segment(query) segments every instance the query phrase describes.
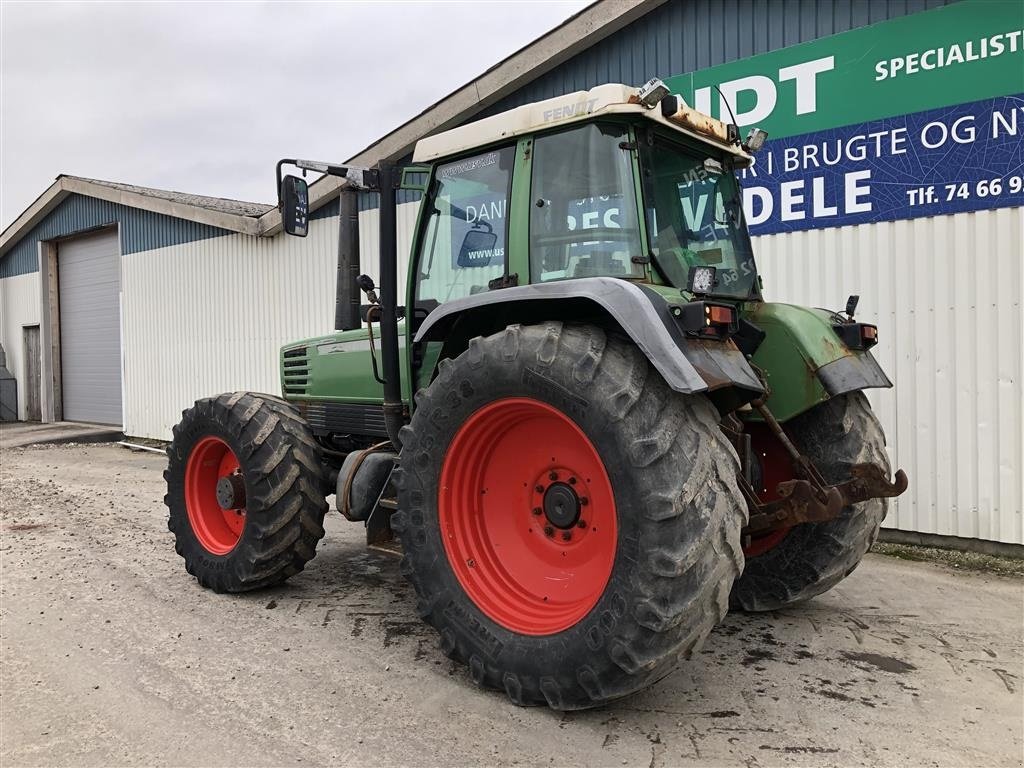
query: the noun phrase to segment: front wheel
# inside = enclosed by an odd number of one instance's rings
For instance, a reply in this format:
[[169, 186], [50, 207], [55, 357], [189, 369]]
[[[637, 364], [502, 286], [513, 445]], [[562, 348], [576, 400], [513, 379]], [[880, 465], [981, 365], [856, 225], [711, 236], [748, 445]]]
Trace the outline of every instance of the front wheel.
[[401, 466], [397, 473], [400, 510], [391, 521], [404, 546], [403, 570], [417, 590], [419, 613], [439, 631], [442, 651], [466, 664], [477, 684], [502, 690], [518, 705], [545, 703], [556, 709], [585, 709], [635, 692], [666, 675], [699, 646], [726, 611], [729, 591], [743, 564], [739, 538], [747, 511], [736, 482], [737, 457], [719, 429], [717, 412], [706, 398], [673, 393], [636, 347], [593, 327], [549, 325], [512, 327], [490, 337], [473, 339], [465, 353], [442, 364], [438, 378], [421, 394], [411, 424], [403, 430]]
[[175, 550], [184, 558], [186, 569], [203, 586], [219, 592], [239, 592], [277, 584], [300, 571], [314, 555], [317, 542], [325, 535], [322, 523], [328, 507], [321, 486], [320, 451], [307, 425], [286, 402], [266, 395], [240, 392], [200, 400], [182, 414], [182, 421], [173, 429], [173, 440], [167, 450], [168, 464], [164, 474], [167, 485], [168, 527], [175, 535]]

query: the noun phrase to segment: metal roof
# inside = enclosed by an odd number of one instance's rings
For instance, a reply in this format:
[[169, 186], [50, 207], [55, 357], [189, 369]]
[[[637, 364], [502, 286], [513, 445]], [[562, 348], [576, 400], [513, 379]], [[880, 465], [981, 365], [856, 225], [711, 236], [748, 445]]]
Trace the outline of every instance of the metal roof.
[[0, 235], [0, 255], [4, 254], [18, 243], [71, 195], [78, 195], [132, 208], [172, 217], [223, 230], [258, 236], [263, 233], [260, 218], [277, 208], [272, 205], [198, 195], [67, 175], [61, 175], [13, 222]]
[[258, 217], [275, 208], [275, 205], [236, 200], [228, 198], [213, 197], [146, 187], [117, 182], [72, 176], [65, 177], [125, 191], [213, 211], [243, 216]]

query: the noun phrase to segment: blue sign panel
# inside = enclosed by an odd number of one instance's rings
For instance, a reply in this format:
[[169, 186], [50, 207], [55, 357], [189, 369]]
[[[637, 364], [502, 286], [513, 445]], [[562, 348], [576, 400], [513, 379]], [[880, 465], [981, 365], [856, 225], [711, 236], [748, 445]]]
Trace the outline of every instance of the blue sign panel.
[[755, 165], [740, 174], [743, 183], [744, 207], [752, 235], [831, 227], [1024, 205], [1024, 95], [990, 99], [769, 141], [757, 155]]

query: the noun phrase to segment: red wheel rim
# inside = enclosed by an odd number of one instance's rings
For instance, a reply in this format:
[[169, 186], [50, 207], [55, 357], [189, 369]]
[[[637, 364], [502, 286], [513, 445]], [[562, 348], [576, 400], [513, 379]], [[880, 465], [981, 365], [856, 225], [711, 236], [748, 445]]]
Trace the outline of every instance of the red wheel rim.
[[[765, 424], [759, 423], [747, 423], [745, 431], [751, 435], [752, 451], [761, 468], [762, 488], [754, 488], [762, 501], [773, 501], [778, 498], [777, 487], [780, 482], [793, 479], [795, 475], [793, 463], [783, 447]], [[744, 557], [751, 558], [763, 554], [779, 545], [792, 529], [792, 525], [751, 537], [750, 543], [744, 549]]]
[[573, 421], [553, 407], [529, 398], [504, 398], [474, 412], [456, 434], [444, 459], [438, 496], [439, 522], [446, 554], [463, 589], [481, 611], [504, 628], [526, 635], [546, 635], [563, 631], [583, 619], [598, 602], [610, 578], [617, 545], [617, 519], [613, 492], [605, 467], [592, 443]]
[[220, 555], [230, 552], [237, 544], [244, 528], [246, 513], [244, 499], [239, 507], [226, 509], [222, 508], [217, 498], [217, 486], [220, 479], [233, 475], [241, 476], [240, 464], [235, 454], [223, 439], [212, 436], [205, 436], [195, 445], [188, 458], [185, 473], [185, 500], [189, 522], [199, 543], [210, 553]]

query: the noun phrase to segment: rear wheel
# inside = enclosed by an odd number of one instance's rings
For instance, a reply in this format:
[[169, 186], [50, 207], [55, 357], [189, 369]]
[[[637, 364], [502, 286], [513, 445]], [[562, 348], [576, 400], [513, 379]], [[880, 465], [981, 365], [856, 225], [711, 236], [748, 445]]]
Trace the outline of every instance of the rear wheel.
[[267, 396], [242, 392], [197, 401], [173, 430], [174, 438], [168, 449], [168, 466], [164, 474], [167, 485], [168, 527], [175, 535], [177, 553], [184, 558], [187, 571], [204, 586], [220, 592], [238, 592], [276, 584], [301, 570], [314, 555], [316, 545], [324, 533], [322, 523], [328, 506], [321, 489], [320, 451], [305, 423], [286, 402]]
[[[746, 550], [746, 568], [732, 590], [731, 602], [734, 607], [749, 611], [772, 610], [811, 598], [832, 588], [854, 570], [875, 540], [887, 510], [887, 499], [872, 499], [844, 508], [838, 518], [827, 522], [803, 524], [752, 539]], [[854, 392], [833, 398], [786, 423], [784, 427], [796, 447], [809, 457], [827, 482], [834, 483], [849, 479], [851, 466], [860, 463], [877, 464], [889, 472], [884, 433], [863, 392]], [[792, 465], [776, 456], [768, 459], [767, 465], [772, 475], [763, 485], [773, 489], [778, 481], [792, 478]], [[777, 442], [770, 450], [782, 452]], [[789, 467], [789, 477], [783, 476], [785, 467]]]
[[502, 690], [517, 704], [545, 703], [556, 709], [584, 709], [635, 692], [664, 676], [699, 646], [726, 611], [729, 589], [743, 565], [738, 539], [747, 512], [736, 483], [737, 458], [718, 427], [717, 412], [705, 397], [674, 394], [635, 347], [596, 328], [550, 325], [510, 328], [490, 337], [473, 339], [464, 355], [442, 364], [439, 376], [420, 396], [412, 423], [403, 430], [402, 464], [397, 474], [400, 510], [391, 520], [404, 548], [403, 571], [417, 588], [419, 613], [439, 630], [443, 652], [467, 664], [476, 683]]

